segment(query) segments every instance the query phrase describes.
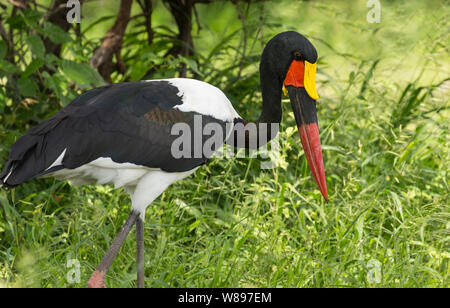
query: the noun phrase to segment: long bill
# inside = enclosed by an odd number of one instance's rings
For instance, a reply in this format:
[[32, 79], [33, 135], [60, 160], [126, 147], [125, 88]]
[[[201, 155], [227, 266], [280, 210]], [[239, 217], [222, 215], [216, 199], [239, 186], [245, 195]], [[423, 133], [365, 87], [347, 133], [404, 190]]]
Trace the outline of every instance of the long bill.
[[[322, 153], [318, 125], [316, 106], [316, 102], [309, 94], [310, 91], [305, 87], [309, 78], [304, 70], [303, 62], [299, 61], [293, 61], [287, 75], [286, 79], [284, 83], [290, 99], [300, 136], [302, 144], [308, 164], [321, 193], [327, 203], [328, 197], [326, 181]], [[301, 77], [305, 77], [304, 81]]]

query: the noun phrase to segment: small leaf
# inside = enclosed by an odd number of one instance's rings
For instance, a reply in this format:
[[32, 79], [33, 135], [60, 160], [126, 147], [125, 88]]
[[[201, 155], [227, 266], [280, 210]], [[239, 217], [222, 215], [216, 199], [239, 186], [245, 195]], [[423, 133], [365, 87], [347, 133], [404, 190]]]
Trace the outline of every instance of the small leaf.
[[0, 61], [0, 71], [2, 71], [6, 73], [7, 74], [12, 74], [20, 72], [20, 69], [14, 65], [7, 61], [1, 60]]
[[349, 82], [352, 82], [354, 80], [355, 76], [355, 72], [353, 70], [349, 75]]
[[44, 85], [55, 93], [57, 97], [61, 102], [63, 106], [67, 105], [70, 101], [70, 100], [64, 93], [63, 89], [66, 89], [68, 85], [67, 83], [67, 79], [62, 75], [58, 73], [51, 75], [44, 71], [42, 74], [44, 78]]
[[43, 66], [44, 62], [43, 60], [39, 59], [34, 59], [27, 67], [25, 71], [22, 73], [22, 77], [27, 77], [29, 76], [38, 70], [39, 68]]
[[26, 26], [26, 24], [23, 16], [21, 15], [18, 15], [8, 18], [7, 22], [13, 30], [14, 29], [24, 29]]
[[48, 54], [46, 54], [45, 59], [45, 65], [50, 68], [56, 71], [59, 69], [57, 68], [61, 66], [61, 59], [56, 56], [52, 53]]
[[38, 22], [43, 19], [44, 13], [34, 10], [30, 9], [26, 9], [24, 12], [25, 21], [28, 23], [33, 24], [35, 24], [40, 23]]
[[19, 89], [20, 94], [25, 97], [33, 97], [36, 93], [38, 91], [38, 87], [36, 83], [30, 78], [26, 78], [22, 77], [17, 81], [17, 85]]
[[58, 26], [55, 25], [47, 21], [44, 25], [44, 32], [47, 37], [54, 43], [57, 44], [61, 44], [69, 42], [72, 40], [71, 36], [66, 32]]
[[188, 231], [191, 232], [196, 229], [199, 225], [201, 221], [200, 220], [196, 220], [195, 222], [191, 224], [188, 228]]
[[67, 77], [73, 81], [81, 85], [86, 84], [102, 85], [103, 81], [102, 77], [95, 70], [85, 63], [78, 63], [73, 61], [67, 60], [62, 60], [62, 70]]
[[153, 62], [149, 61], [146, 59], [140, 58], [135, 61], [133, 65], [129, 67], [128, 72], [129, 75], [132, 81], [137, 81], [142, 79], [150, 69], [154, 66]]
[[32, 54], [38, 58], [43, 59], [44, 57], [45, 52], [45, 48], [44, 44], [39, 36], [34, 34], [30, 34], [26, 39], [26, 42], [32, 53]]
[[180, 57], [185, 64], [193, 71], [199, 75], [202, 76], [204, 76], [204, 74], [198, 70], [198, 66], [196, 62], [194, 60], [181, 56]]

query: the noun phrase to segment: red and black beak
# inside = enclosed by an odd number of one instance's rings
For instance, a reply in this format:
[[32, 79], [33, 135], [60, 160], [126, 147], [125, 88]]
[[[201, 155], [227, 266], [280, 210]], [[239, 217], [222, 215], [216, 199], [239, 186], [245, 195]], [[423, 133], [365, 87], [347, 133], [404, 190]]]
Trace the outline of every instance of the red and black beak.
[[310, 79], [315, 77], [315, 64], [306, 63], [309, 67], [314, 69], [314, 72], [305, 71], [305, 61], [293, 60], [285, 79], [284, 84], [288, 93], [294, 113], [302, 144], [308, 164], [310, 168], [321, 193], [327, 203], [328, 201], [328, 196], [321, 146], [318, 126], [318, 122], [316, 108], [316, 101], [310, 96], [317, 97], [315, 89], [315, 81]]

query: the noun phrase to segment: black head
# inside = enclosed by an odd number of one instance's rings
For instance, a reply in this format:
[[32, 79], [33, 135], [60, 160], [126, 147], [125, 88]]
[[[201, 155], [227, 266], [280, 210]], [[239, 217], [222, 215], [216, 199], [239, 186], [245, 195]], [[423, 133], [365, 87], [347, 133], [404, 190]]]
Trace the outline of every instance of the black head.
[[261, 59], [260, 69], [264, 69], [268, 73], [276, 75], [280, 80], [281, 84], [285, 78], [289, 68], [293, 60], [299, 60], [306, 61], [312, 64], [316, 63], [318, 56], [316, 49], [308, 39], [302, 35], [294, 31], [289, 31], [278, 34], [269, 41], [264, 49]]

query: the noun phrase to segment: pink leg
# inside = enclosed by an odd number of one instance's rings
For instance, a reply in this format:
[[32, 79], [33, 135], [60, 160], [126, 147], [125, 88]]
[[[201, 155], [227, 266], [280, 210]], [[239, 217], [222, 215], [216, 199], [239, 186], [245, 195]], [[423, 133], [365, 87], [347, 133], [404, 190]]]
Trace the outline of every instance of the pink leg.
[[88, 285], [89, 288], [106, 288], [105, 280], [106, 274], [117, 254], [128, 234], [138, 218], [140, 214], [136, 211], [132, 211], [124, 226], [123, 226], [121, 230], [116, 237], [112, 245], [103, 258], [100, 264], [94, 272], [89, 280]]

